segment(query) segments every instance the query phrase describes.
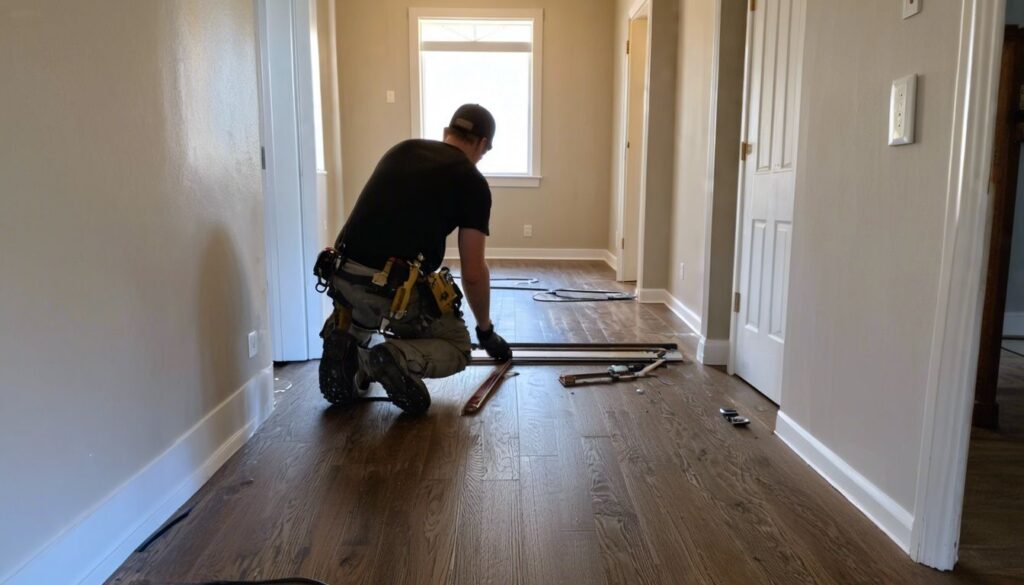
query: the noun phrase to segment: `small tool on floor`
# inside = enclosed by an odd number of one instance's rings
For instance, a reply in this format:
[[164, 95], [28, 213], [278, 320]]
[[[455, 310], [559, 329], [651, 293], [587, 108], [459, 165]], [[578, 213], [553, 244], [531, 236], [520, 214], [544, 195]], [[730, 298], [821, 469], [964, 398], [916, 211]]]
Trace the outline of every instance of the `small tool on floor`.
[[611, 383], [649, 377], [652, 371], [665, 364], [668, 360], [658, 359], [652, 363], [645, 364], [611, 365], [606, 371], [580, 374], [566, 374], [559, 376], [559, 382], [565, 387], [569, 387], [587, 384]]
[[727, 407], [720, 408], [720, 413], [731, 425], [739, 427], [750, 425], [750, 420], [747, 418], [739, 415], [738, 411], [733, 408]]

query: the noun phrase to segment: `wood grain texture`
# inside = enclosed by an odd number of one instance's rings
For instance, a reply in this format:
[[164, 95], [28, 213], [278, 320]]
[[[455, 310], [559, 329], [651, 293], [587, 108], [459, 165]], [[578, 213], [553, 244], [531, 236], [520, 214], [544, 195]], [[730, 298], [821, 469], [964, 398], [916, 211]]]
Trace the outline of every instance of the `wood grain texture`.
[[[133, 554], [108, 582], [122, 584], [194, 583], [214, 579], [251, 579], [303, 575], [333, 584], [634, 584], [864, 583], [899, 584], [999, 582], [1020, 577], [1019, 551], [965, 520], [965, 554], [971, 559], [992, 555], [950, 575], [918, 566], [772, 434], [776, 412], [770, 402], [739, 380], [698, 364], [673, 365], [657, 371], [657, 377], [620, 384], [564, 389], [557, 375], [594, 367], [529, 366], [503, 384], [477, 416], [462, 417], [461, 406], [491, 368], [478, 366], [447, 379], [427, 381], [434, 401], [426, 417], [408, 417], [388, 403], [366, 403], [347, 409], [330, 408], [317, 392], [317, 362], [281, 366], [275, 374], [293, 382], [292, 389], [276, 395], [277, 410], [258, 432], [189, 502], [194, 512], [142, 553]], [[497, 329], [511, 341], [576, 342], [677, 342], [692, 357], [696, 338], [664, 306], [627, 302], [541, 304], [527, 292], [495, 291], [494, 318]], [[494, 276], [537, 276], [544, 286], [625, 290], [606, 266], [593, 262], [501, 262], [492, 265]], [[1024, 483], [1011, 472], [968, 490], [983, 511], [988, 497], [1006, 483], [1005, 497]], [[716, 413], [720, 406], [734, 406], [753, 420], [747, 429], [732, 428]], [[972, 452], [972, 474], [978, 461], [1012, 457], [1000, 446]], [[1001, 398], [1010, 412], [1016, 403]]]

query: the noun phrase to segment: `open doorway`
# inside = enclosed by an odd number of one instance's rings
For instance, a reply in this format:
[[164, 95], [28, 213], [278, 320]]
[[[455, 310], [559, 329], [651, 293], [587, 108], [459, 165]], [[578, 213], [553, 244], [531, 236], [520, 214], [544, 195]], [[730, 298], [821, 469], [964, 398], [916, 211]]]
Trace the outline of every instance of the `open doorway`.
[[1007, 17], [1000, 73], [992, 169], [991, 232], [973, 417], [974, 426], [970, 439], [959, 554], [959, 569], [978, 574], [995, 574], [1017, 578], [1024, 576], [1024, 541], [1020, 537], [1020, 527], [1024, 521], [1024, 328], [1020, 318], [1024, 309], [1024, 207], [1021, 194], [1021, 141], [1024, 136], [1024, 31], [1024, 1], [1012, 0], [1007, 5]]
[[647, 146], [647, 129], [649, 93], [649, 44], [650, 28], [649, 3], [645, 2], [630, 11], [627, 46], [625, 138], [621, 208], [619, 215], [622, 219], [618, 268], [616, 277], [618, 281], [637, 281], [642, 251], [642, 214], [645, 186]]

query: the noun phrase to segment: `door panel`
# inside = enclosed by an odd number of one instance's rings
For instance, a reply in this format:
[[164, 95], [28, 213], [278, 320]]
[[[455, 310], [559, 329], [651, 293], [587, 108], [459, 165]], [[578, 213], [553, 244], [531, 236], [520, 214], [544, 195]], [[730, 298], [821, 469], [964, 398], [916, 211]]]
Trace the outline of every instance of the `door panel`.
[[742, 250], [739, 290], [741, 294], [738, 322], [745, 325], [737, 328], [735, 372], [775, 402], [780, 400], [792, 229], [799, 105], [800, 59], [802, 53], [805, 0], [761, 0], [750, 18], [751, 26], [747, 86], [745, 139], [753, 147], [743, 167]]

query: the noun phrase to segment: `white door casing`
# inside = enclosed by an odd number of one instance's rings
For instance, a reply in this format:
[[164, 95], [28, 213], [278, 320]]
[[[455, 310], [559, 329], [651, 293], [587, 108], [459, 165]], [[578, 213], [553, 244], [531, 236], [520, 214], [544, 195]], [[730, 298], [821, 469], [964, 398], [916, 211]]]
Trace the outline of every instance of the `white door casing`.
[[803, 49], [805, 0], [761, 0], [749, 18], [743, 140], [752, 146], [741, 167], [740, 240], [737, 252], [740, 258], [736, 292], [740, 294], [739, 310], [734, 323], [735, 354], [732, 367], [736, 373], [776, 403], [780, 402], [789, 269], [793, 224], [801, 62]]
[[625, 156], [621, 224], [621, 239], [619, 245], [619, 268], [617, 281], [636, 281], [638, 277], [640, 242], [640, 212], [644, 186], [647, 106], [648, 102], [648, 45], [649, 19], [645, 14], [629, 20], [629, 43], [630, 49], [627, 59]]
[[264, 173], [265, 231], [268, 280], [269, 327], [274, 361], [302, 361], [320, 357], [319, 333], [325, 316], [324, 296], [315, 291], [312, 266], [322, 244], [318, 221], [320, 205], [316, 181], [316, 131], [314, 93], [319, 92], [313, 70], [315, 7], [310, 0], [257, 0], [258, 33], [260, 46], [261, 128], [266, 168]]

